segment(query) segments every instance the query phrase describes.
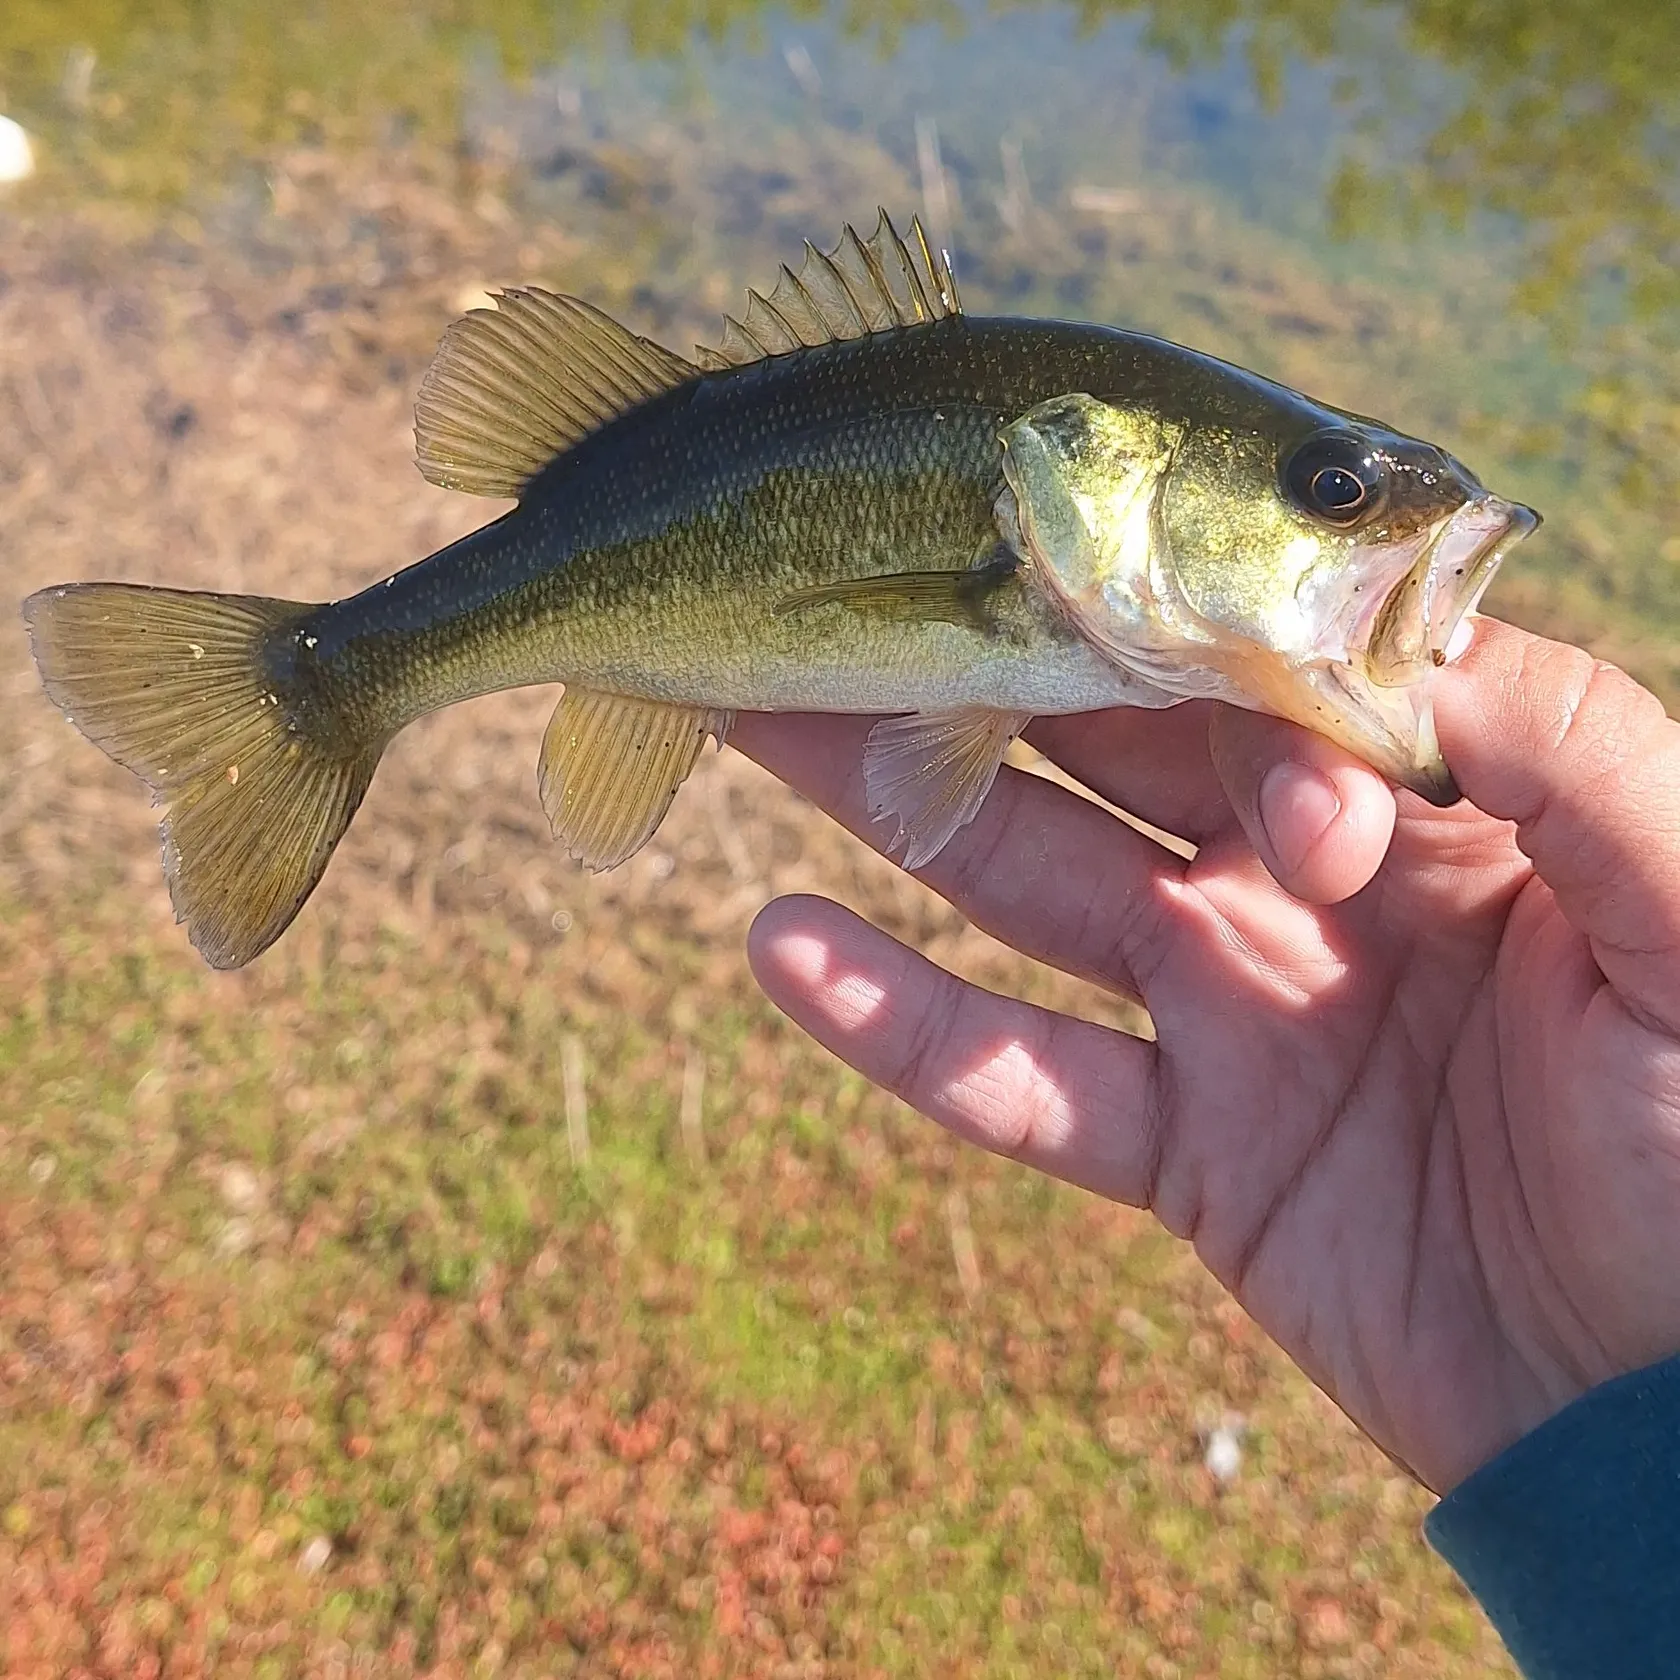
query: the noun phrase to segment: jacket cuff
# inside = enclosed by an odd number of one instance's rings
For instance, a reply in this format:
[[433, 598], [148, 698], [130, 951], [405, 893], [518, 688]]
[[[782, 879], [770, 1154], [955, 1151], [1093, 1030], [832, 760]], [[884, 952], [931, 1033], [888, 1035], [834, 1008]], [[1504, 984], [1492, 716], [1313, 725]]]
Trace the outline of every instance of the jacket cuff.
[[1673, 1680], [1680, 1672], [1680, 1357], [1595, 1388], [1469, 1477], [1437, 1506], [1425, 1522], [1427, 1536], [1476, 1596], [1528, 1680]]

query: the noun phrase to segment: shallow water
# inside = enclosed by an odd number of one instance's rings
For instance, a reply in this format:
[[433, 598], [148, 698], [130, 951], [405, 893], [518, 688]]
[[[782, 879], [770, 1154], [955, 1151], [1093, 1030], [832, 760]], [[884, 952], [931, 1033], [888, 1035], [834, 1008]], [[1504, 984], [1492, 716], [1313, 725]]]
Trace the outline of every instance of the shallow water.
[[[520, 231], [580, 232], [550, 284], [628, 294], [630, 312], [656, 331], [696, 330], [810, 236], [821, 243], [876, 204], [918, 209], [952, 250], [971, 306], [1107, 319], [1182, 338], [1449, 444], [1499, 489], [1535, 502], [1549, 517], [1494, 604], [1605, 644], [1667, 686], [1670, 637], [1680, 631], [1680, 305], [1680, 110], [1666, 66], [1680, 61], [1680, 18], [1643, 4], [1488, 5], [1469, 22], [1443, 3], [1309, 5], [1290, 0], [994, 8], [888, 0], [775, 7], [738, 2], [621, 8], [562, 0], [424, 0], [409, 6], [15, 1], [0, 14], [0, 109], [30, 131], [39, 172], [0, 201], [0, 217], [94, 217], [247, 259], [263, 272], [306, 263], [355, 229], [287, 222], [286, 185], [310, 156], [444, 165], [441, 190], [481, 206], [488, 193]], [[378, 260], [363, 267], [379, 310], [408, 271]]]

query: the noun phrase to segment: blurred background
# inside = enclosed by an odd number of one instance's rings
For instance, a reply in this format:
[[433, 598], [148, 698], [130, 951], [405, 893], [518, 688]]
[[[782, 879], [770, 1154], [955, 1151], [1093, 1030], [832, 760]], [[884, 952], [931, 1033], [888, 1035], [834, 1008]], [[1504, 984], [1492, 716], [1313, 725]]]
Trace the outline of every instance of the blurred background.
[[[549, 843], [531, 772], [550, 694], [501, 695], [424, 721], [398, 740], [322, 889], [282, 944], [246, 973], [211, 976], [172, 926], [145, 797], [45, 705], [11, 606], [0, 636], [0, 1668], [29, 1675], [1483, 1676], [1510, 1673], [1486, 1624], [1417, 1538], [1425, 1499], [1292, 1372], [1185, 1251], [1142, 1218], [954, 1149], [788, 1030], [757, 998], [740, 952], [747, 921], [773, 892], [823, 889], [985, 984], [1137, 1029], [1128, 1006], [1014, 959], [733, 754], [706, 757], [655, 843], [608, 878], [581, 875]], [[951, 250], [971, 309], [1088, 317], [1167, 334], [1441, 442], [1548, 519], [1500, 580], [1490, 609], [1617, 658], [1672, 701], [1680, 682], [1680, 11], [1641, 0], [1159, 0], [1107, 5], [711, 0], [6, 0], [0, 28], [0, 597], [91, 575], [318, 598], [345, 592], [483, 522], [485, 507], [423, 485], [411, 464], [411, 397], [442, 326], [495, 285], [529, 280], [579, 293], [682, 350], [798, 249], [886, 206], [920, 211]]]

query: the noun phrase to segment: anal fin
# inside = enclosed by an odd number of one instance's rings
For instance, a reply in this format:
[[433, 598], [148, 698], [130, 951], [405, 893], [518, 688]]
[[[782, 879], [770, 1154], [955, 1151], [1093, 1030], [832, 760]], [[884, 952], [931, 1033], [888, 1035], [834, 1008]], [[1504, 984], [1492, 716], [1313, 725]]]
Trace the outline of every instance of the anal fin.
[[885, 719], [870, 732], [864, 751], [865, 790], [870, 815], [880, 821], [897, 819], [897, 831], [887, 850], [902, 853], [903, 867], [914, 870], [931, 861], [957, 832], [977, 814], [994, 781], [1008, 746], [1034, 714], [967, 708], [959, 710], [917, 713]]
[[678, 789], [691, 771], [708, 735], [722, 742], [732, 719], [730, 712], [632, 698], [569, 685], [551, 720], [542, 743], [538, 773], [540, 797], [556, 838], [587, 868], [601, 872], [624, 862], [654, 835]]

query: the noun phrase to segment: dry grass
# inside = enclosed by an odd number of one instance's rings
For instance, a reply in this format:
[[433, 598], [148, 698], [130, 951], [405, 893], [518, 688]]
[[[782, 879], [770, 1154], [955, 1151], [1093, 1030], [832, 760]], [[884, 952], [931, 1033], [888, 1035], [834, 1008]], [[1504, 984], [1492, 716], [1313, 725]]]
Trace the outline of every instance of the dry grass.
[[[706, 759], [653, 847], [604, 880], [576, 874], [551, 849], [531, 774], [548, 695], [505, 695], [425, 721], [398, 741], [320, 894], [282, 945], [247, 973], [210, 976], [169, 923], [149, 814], [131, 781], [73, 738], [36, 693], [16, 621], [0, 625], [0, 1612], [8, 1674], [263, 1674], [1428, 1676], [1508, 1673], [1491, 1633], [1417, 1536], [1423, 1500], [1302, 1381], [1186, 1254], [1145, 1220], [952, 1147], [800, 1040], [757, 1000], [740, 953], [745, 923], [772, 892], [821, 887], [977, 979], [1120, 1023], [1126, 1006], [1013, 959], [734, 755]], [[608, 304], [630, 289], [642, 232], [581, 200], [566, 233], [517, 231], [476, 183], [329, 177], [313, 164], [282, 179], [318, 207], [309, 253], [263, 264], [215, 248], [14, 222], [0, 280], [0, 594], [97, 574], [324, 597], [436, 547], [483, 511], [421, 485], [407, 461], [413, 375], [456, 295], [490, 275], [591, 269]], [[1244, 1475], [1223, 1491], [1202, 1467], [1202, 1431], [1230, 1411], [1248, 1419]]]

